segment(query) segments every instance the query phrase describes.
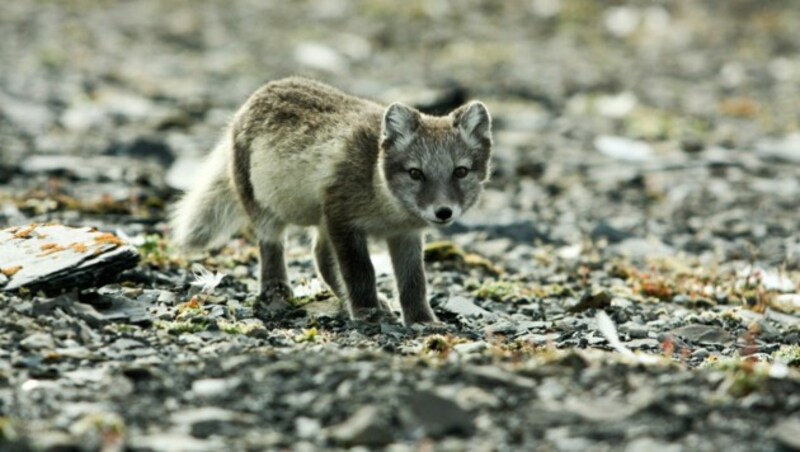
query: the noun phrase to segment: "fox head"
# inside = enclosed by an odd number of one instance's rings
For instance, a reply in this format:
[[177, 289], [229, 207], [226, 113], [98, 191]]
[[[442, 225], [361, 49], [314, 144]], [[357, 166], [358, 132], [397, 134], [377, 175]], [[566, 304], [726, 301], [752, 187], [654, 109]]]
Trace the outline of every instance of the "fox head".
[[448, 225], [475, 204], [483, 189], [483, 185], [489, 178], [492, 149], [491, 118], [485, 104], [475, 101], [460, 107], [444, 117], [431, 117], [401, 103], [393, 103], [386, 108], [383, 116], [380, 141], [381, 157], [381, 169], [390, 193], [408, 210], [428, 223], [436, 225]]

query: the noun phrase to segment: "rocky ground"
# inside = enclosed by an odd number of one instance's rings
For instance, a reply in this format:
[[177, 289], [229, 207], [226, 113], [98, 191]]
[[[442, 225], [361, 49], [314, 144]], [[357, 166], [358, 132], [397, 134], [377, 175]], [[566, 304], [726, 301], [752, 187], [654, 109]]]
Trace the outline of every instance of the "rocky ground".
[[[477, 1], [417, 1], [197, 2], [152, 0], [127, 2], [59, 1], [10, 2], [0, 18], [0, 222], [10, 243], [48, 239], [26, 229], [31, 223], [91, 227], [114, 234], [139, 251], [140, 261], [111, 284], [83, 277], [84, 290], [72, 290], [70, 280], [0, 293], [0, 450], [239, 450], [385, 447], [395, 450], [791, 450], [800, 448], [800, 181], [800, 9], [782, 1], [594, 2], [589, 0]], [[262, 323], [251, 315], [258, 264], [246, 233], [215, 252], [187, 255], [169, 247], [164, 216], [235, 109], [262, 82], [297, 72], [382, 101], [404, 100], [435, 114], [471, 98], [483, 99], [495, 117], [495, 173], [481, 204], [453, 228], [431, 232], [426, 257], [431, 301], [446, 327], [434, 329], [349, 322], [314, 275], [306, 231], [293, 231], [288, 250], [297, 310]], [[375, 243], [374, 256], [381, 291], [391, 297], [388, 255]], [[10, 287], [23, 273], [5, 252], [0, 257], [0, 286]]]

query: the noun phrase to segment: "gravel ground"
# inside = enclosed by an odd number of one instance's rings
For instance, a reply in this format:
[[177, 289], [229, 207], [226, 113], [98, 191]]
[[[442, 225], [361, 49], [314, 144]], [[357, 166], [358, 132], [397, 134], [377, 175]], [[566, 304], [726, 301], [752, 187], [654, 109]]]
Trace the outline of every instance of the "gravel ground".
[[[596, 2], [587, 0], [477, 1], [211, 1], [41, 1], [4, 4], [0, 31], [0, 228], [46, 223], [93, 227], [116, 234], [139, 251], [141, 261], [112, 284], [80, 290], [0, 292], [0, 450], [250, 450], [367, 447], [400, 450], [732, 450], [800, 450], [800, 179], [800, 10], [782, 1]], [[287, 247], [297, 309], [263, 322], [252, 317], [258, 260], [246, 233], [213, 253], [182, 254], [165, 241], [165, 214], [236, 108], [263, 82], [291, 74], [307, 75], [379, 101], [402, 100], [436, 114], [474, 97], [486, 102], [495, 119], [495, 173], [481, 204], [454, 227], [430, 232], [426, 262], [432, 305], [446, 326], [433, 329], [351, 323], [314, 275], [307, 232], [293, 230]], [[391, 297], [388, 253], [377, 243], [373, 254], [380, 290]], [[206, 290], [192, 284], [204, 271], [225, 276]], [[1, 279], [15, 277], [0, 255]]]

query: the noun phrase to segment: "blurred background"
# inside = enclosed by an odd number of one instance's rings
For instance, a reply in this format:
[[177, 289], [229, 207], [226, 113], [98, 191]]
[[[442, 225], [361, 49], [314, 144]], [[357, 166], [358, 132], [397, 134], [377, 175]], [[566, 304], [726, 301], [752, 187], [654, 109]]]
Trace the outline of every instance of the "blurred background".
[[123, 228], [132, 234], [163, 230], [164, 207], [190, 183], [198, 161], [212, 147], [229, 118], [250, 93], [268, 80], [294, 74], [313, 77], [353, 93], [385, 102], [400, 100], [440, 114], [473, 97], [485, 101], [495, 117], [496, 173], [482, 205], [452, 231], [494, 243], [488, 253], [512, 249], [514, 243], [579, 244], [587, 240], [647, 256], [679, 251], [710, 261], [757, 258], [797, 268], [800, 146], [800, 9], [787, 1], [613, 1], [571, 0], [454, 1], [324, 0], [295, 2], [250, 0], [196, 2], [188, 0], [105, 1], [93, 0], [49, 1], [8, 1], [0, 20], [0, 227], [40, 220]]

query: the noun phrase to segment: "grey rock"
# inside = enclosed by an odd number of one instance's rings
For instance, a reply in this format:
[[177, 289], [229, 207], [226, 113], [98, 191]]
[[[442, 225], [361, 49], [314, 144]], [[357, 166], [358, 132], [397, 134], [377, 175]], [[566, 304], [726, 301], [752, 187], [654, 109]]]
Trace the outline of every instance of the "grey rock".
[[786, 327], [792, 327], [796, 328], [800, 327], [800, 317], [794, 315], [786, 314], [768, 308], [765, 312], [766, 318]]
[[671, 330], [670, 333], [680, 337], [687, 341], [695, 343], [709, 343], [722, 344], [731, 342], [733, 339], [729, 333], [720, 327], [698, 324], [693, 324]]
[[46, 293], [59, 293], [66, 289], [96, 286], [114, 279], [121, 272], [136, 265], [140, 258], [135, 249], [120, 242], [115, 236], [87, 228], [74, 228], [58, 225], [32, 225], [0, 230], [0, 253], [3, 257], [3, 269], [17, 269], [1, 290], [10, 291], [24, 287], [33, 291], [42, 291]]
[[[67, 176], [84, 181], [93, 181], [100, 182], [104, 181], [127, 182], [145, 176], [150, 180], [155, 180], [162, 184], [163, 172], [159, 166], [154, 163], [144, 162], [133, 158], [108, 156], [99, 156], [85, 157], [70, 155], [33, 155], [24, 160], [20, 165], [20, 169], [25, 173], [33, 175], [40, 175]], [[118, 199], [124, 198], [126, 186], [118, 184], [109, 184], [99, 185], [87, 184], [78, 187], [97, 190], [99, 186], [106, 190], [113, 188], [120, 192]]]
[[630, 442], [625, 448], [625, 452], [649, 452], [653, 451], [666, 452], [680, 452], [684, 450], [683, 445], [665, 442], [652, 438], [644, 437], [642, 438], [638, 438]]
[[169, 291], [165, 290], [160, 290], [157, 299], [157, 303], [173, 304], [177, 296], [174, 292]]
[[635, 405], [611, 399], [604, 399], [596, 398], [588, 399], [569, 397], [565, 402], [564, 407], [569, 411], [591, 422], [612, 422], [624, 420], [634, 414], [639, 408]]
[[34, 333], [28, 336], [20, 342], [20, 347], [29, 350], [36, 350], [45, 349], [52, 350], [55, 346], [55, 342], [51, 334], [42, 332]]
[[70, 312], [77, 317], [85, 321], [90, 327], [99, 328], [106, 324], [107, 322], [106, 318], [91, 305], [76, 302], [71, 305]]
[[419, 391], [408, 396], [406, 400], [410, 416], [406, 421], [423, 429], [426, 435], [435, 438], [440, 438], [447, 435], [471, 436], [475, 431], [474, 416], [453, 401], [427, 391]]
[[374, 405], [367, 405], [358, 409], [355, 413], [342, 423], [334, 426], [329, 429], [329, 436], [338, 443], [347, 446], [355, 446], [380, 447], [388, 444], [393, 441], [393, 435], [386, 418], [380, 412]]
[[145, 302], [129, 298], [116, 292], [109, 293], [98, 293], [82, 296], [81, 301], [89, 304], [98, 308], [104, 319], [111, 322], [122, 322], [142, 326], [148, 326], [152, 323], [153, 317], [149, 310], [150, 304]]
[[294, 59], [301, 65], [314, 69], [336, 74], [345, 72], [348, 68], [348, 62], [340, 53], [327, 45], [315, 42], [304, 42], [296, 46], [294, 50]]
[[624, 342], [624, 345], [632, 349], [654, 349], [659, 347], [660, 343], [658, 340], [650, 338], [645, 338], [643, 339], [635, 339], [630, 341]]
[[535, 380], [513, 374], [494, 366], [470, 366], [464, 369], [467, 374], [475, 377], [485, 383], [499, 385], [514, 386], [521, 389], [533, 389], [537, 386]]
[[796, 133], [779, 139], [765, 139], [756, 144], [756, 149], [759, 156], [767, 160], [772, 160], [785, 163], [800, 164], [800, 133]]
[[591, 233], [592, 239], [596, 241], [600, 239], [604, 239], [608, 241], [608, 243], [614, 244], [633, 237], [631, 233], [615, 228], [606, 221], [600, 221], [594, 228]]
[[170, 417], [172, 424], [188, 426], [193, 436], [202, 438], [206, 438], [212, 435], [221, 433], [229, 430], [232, 426], [244, 424], [249, 424], [255, 422], [255, 418], [251, 415], [237, 412], [216, 407], [205, 407], [191, 408], [172, 413]]
[[623, 137], [615, 136], [601, 135], [596, 138], [594, 142], [595, 148], [601, 153], [616, 160], [627, 162], [645, 162], [653, 158], [653, 150], [651, 146], [644, 142]]
[[570, 436], [568, 427], [557, 427], [548, 429], [545, 433], [546, 440], [552, 442], [554, 445], [556, 450], [563, 452], [578, 452], [587, 450], [591, 448], [592, 442], [586, 438]]
[[473, 354], [481, 352], [488, 348], [488, 344], [483, 341], [478, 341], [476, 342], [472, 342], [457, 344], [453, 348], [457, 353], [462, 354]]
[[130, 440], [130, 447], [134, 450], [141, 451], [164, 452], [180, 451], [185, 452], [212, 452], [226, 449], [223, 441], [219, 439], [212, 439], [202, 440], [182, 432], [171, 431], [165, 432], [142, 434], [132, 434]]
[[577, 303], [568, 308], [568, 312], [575, 313], [582, 312], [591, 309], [602, 309], [611, 306], [612, 296], [607, 290], [598, 290], [600, 291], [589, 292], [585, 293]]
[[[60, 431], [52, 430], [48, 430], [46, 431], [38, 432], [32, 439], [28, 450], [79, 450], [81, 445], [79, 439]], [[27, 448], [22, 448], [19, 450], [24, 450]]]
[[772, 427], [771, 432], [774, 437], [783, 445], [788, 448], [795, 450], [800, 450], [800, 417], [794, 416], [780, 421]]
[[656, 258], [667, 257], [674, 255], [674, 249], [657, 239], [653, 238], [646, 239], [642, 238], [630, 238], [609, 247], [609, 252], [613, 255], [628, 257], [637, 261], [643, 261]]
[[55, 122], [55, 116], [47, 106], [7, 96], [0, 92], [0, 112], [16, 126], [30, 134], [39, 134], [44, 132]]
[[627, 328], [627, 332], [631, 339], [642, 339], [647, 338], [649, 334], [649, 330], [647, 327], [638, 325], [632, 325]]
[[306, 439], [313, 439], [320, 435], [322, 429], [320, 423], [317, 419], [310, 418], [302, 416], [295, 418], [295, 430], [299, 438]]
[[64, 377], [76, 383], [83, 384], [99, 382], [108, 375], [108, 370], [103, 367], [99, 367], [93, 368], [76, 369], [76, 370], [64, 373]]
[[459, 296], [450, 296], [441, 306], [442, 309], [451, 313], [469, 318], [481, 317], [484, 318], [492, 318], [496, 317], [494, 314], [478, 306], [473, 302], [465, 297]]
[[144, 347], [146, 344], [138, 340], [133, 339], [129, 338], [120, 338], [113, 342], [111, 345], [112, 348], [120, 351]]
[[210, 307], [207, 313], [207, 317], [212, 320], [217, 319], [225, 318], [227, 314], [225, 307], [220, 305], [214, 305]]
[[241, 381], [237, 378], [226, 379], [216, 378], [205, 379], [197, 380], [192, 383], [192, 391], [196, 397], [209, 398], [221, 396], [227, 393], [236, 387]]
[[169, 145], [160, 139], [147, 137], [139, 137], [130, 142], [121, 144], [114, 144], [105, 151], [107, 155], [119, 156], [133, 158], [137, 160], [151, 160], [157, 162], [161, 167], [168, 168], [174, 162], [175, 158], [174, 153]]
[[52, 316], [57, 308], [66, 311], [73, 312], [72, 306], [75, 302], [75, 297], [71, 294], [65, 294], [54, 298], [35, 297], [32, 302], [30, 312], [35, 316]]

